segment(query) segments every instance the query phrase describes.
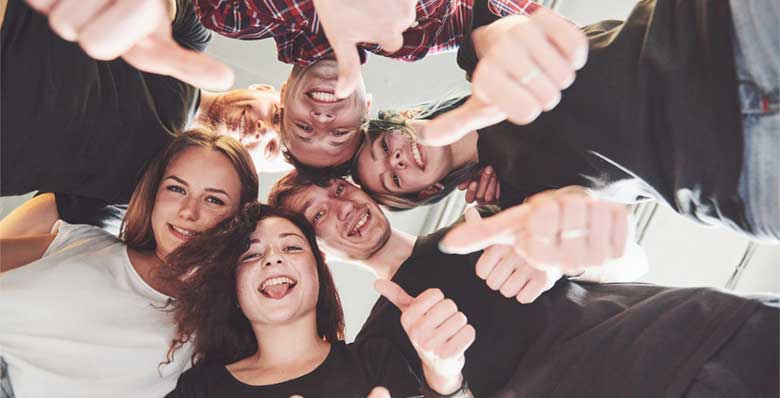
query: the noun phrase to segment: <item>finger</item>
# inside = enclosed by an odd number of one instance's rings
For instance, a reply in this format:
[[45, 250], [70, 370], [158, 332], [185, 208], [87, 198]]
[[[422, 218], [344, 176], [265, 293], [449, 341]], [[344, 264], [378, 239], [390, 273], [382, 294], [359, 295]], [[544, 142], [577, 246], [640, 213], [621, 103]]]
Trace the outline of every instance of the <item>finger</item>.
[[499, 262], [501, 258], [511, 252], [511, 250], [507, 250], [507, 248], [511, 249], [511, 247], [504, 245], [495, 245], [487, 248], [484, 251], [477, 261], [475, 268], [476, 273], [481, 279], [486, 280], [494, 268]]
[[431, 352], [436, 350], [443, 343], [451, 338], [461, 329], [467, 324], [467, 317], [461, 312], [456, 312], [437, 328], [436, 333], [434, 334], [426, 340], [421, 342], [420, 346], [423, 350]]
[[468, 188], [466, 193], [465, 200], [468, 203], [473, 203], [476, 198], [476, 194], [478, 187], [478, 185], [476, 181], [472, 181], [468, 183]]
[[391, 398], [389, 391], [384, 387], [379, 386], [372, 389], [367, 398]]
[[538, 117], [542, 110], [543, 105], [536, 98], [513, 74], [515, 69], [527, 71], [535, 67], [525, 54], [515, 54], [511, 63], [501, 55], [482, 59], [478, 64], [475, 70], [472, 85], [473, 96], [478, 98], [482, 102], [496, 107], [506, 114], [508, 120], [519, 125], [529, 124]]
[[523, 304], [533, 303], [544, 291], [549, 290], [551, 285], [548, 286], [547, 276], [544, 271], [536, 270], [534, 274], [516, 296], [517, 301]]
[[26, 0], [29, 6], [39, 12], [44, 14], [48, 14], [51, 10], [58, 2], [58, 0]]
[[496, 201], [500, 200], [501, 194], [501, 185], [499, 181], [497, 179], [496, 192]]
[[453, 315], [458, 312], [457, 305], [450, 299], [446, 299], [437, 303], [420, 317], [414, 324], [410, 325], [407, 331], [411, 342], [418, 345], [424, 341], [429, 340], [433, 335], [437, 333], [437, 328]]
[[59, 2], [50, 9], [49, 18], [49, 23], [53, 31], [54, 31], [64, 39], [68, 41], [76, 41], [79, 33], [86, 24], [96, 18], [103, 10], [110, 0], [64, 0]]
[[456, 333], [454, 337], [453, 337], [443, 344], [436, 350], [433, 352], [440, 358], [452, 358], [461, 356], [475, 340], [476, 331], [472, 325], [468, 324]]
[[628, 218], [628, 212], [624, 205], [615, 205], [612, 211], [613, 220], [612, 247], [612, 258], [618, 258], [623, 256], [625, 251], [629, 229]]
[[542, 27], [549, 40], [555, 44], [559, 51], [565, 54], [570, 63], [573, 68], [578, 70], [586, 64], [588, 55], [588, 40], [584, 33], [575, 25], [553, 12], [546, 10], [540, 10], [531, 17]]
[[499, 290], [502, 295], [507, 298], [517, 296], [518, 294], [528, 281], [532, 273], [537, 270], [525, 264], [515, 268], [510, 276], [502, 285]]
[[374, 286], [378, 293], [388, 299], [393, 304], [403, 312], [413, 301], [415, 299], [407, 293], [398, 285], [394, 282], [384, 279], [376, 279]]
[[348, 41], [341, 41], [339, 42], [331, 42], [338, 65], [338, 80], [335, 94], [339, 98], [345, 98], [349, 97], [358, 85], [361, 78], [361, 62], [356, 44]]
[[466, 190], [469, 184], [469, 181], [465, 181], [457, 185], [459, 190]]
[[493, 172], [489, 180], [488, 187], [485, 194], [484, 203], [482, 204], [491, 204], [496, 202], [498, 198], [497, 197], [497, 190], [499, 185], [497, 176]]
[[230, 88], [233, 84], [234, 74], [231, 68], [205, 54], [182, 48], [170, 38], [148, 42], [140, 43], [122, 57], [129, 63], [139, 69], [147, 72], [170, 76], [196, 87], [219, 91]]
[[389, 53], [393, 53], [396, 52], [402, 48], [404, 43], [403, 36], [401, 33], [393, 35], [390, 35], [386, 38], [378, 43], [383, 50]]
[[494, 216], [483, 220], [479, 225], [471, 224], [462, 224], [449, 231], [438, 245], [443, 252], [461, 254], [470, 253], [497, 244], [507, 244], [511, 245], [515, 243], [515, 229], [525, 223], [526, 214], [528, 210], [521, 205], [513, 207]]
[[428, 289], [415, 298], [414, 301], [401, 313], [401, 323], [405, 331], [408, 331], [416, 324], [418, 320], [437, 304], [445, 299], [443, 293], [438, 289]]
[[479, 223], [483, 220], [478, 210], [474, 207], [469, 207], [465, 210], [464, 215], [465, 221], [468, 223]]
[[478, 189], [476, 195], [476, 199], [478, 203], [484, 203], [485, 198], [488, 187], [492, 173], [492, 168], [486, 167], [480, 174]]
[[602, 201], [590, 201], [588, 204], [589, 220], [588, 224], [587, 247], [584, 260], [586, 266], [599, 266], [603, 264], [607, 258], [611, 256], [611, 251], [610, 242], [612, 231], [612, 215], [610, 206], [605, 206]]
[[557, 234], [559, 230], [559, 224], [560, 212], [558, 203], [554, 198], [543, 193], [535, 195], [529, 199], [527, 206], [527, 214], [525, 222], [521, 225], [521, 229], [525, 232], [527, 239], [517, 239], [517, 245], [518, 251], [525, 256], [534, 265], [546, 265], [550, 258], [552, 258], [557, 251]]
[[[560, 85], [555, 79], [556, 75], [565, 74], [567, 67], [570, 76], [563, 77], [573, 79], [574, 71], [546, 39], [542, 32], [533, 24], [527, 23], [519, 26], [517, 35], [525, 36], [523, 41], [506, 41], [500, 45], [508, 46], [502, 50], [503, 54], [489, 59], [493, 62], [499, 63], [502, 69], [533, 96], [539, 108], [539, 112], [550, 110], [558, 104], [561, 98]], [[514, 117], [523, 115], [514, 115], [509, 113], [510, 121]], [[542, 57], [553, 57], [553, 59], [540, 59]], [[529, 123], [532, 119], [522, 124]]]
[[455, 142], [472, 131], [498, 123], [506, 119], [506, 114], [502, 112], [499, 108], [486, 104], [472, 97], [468, 101], [459, 107], [435, 118], [429, 122], [420, 137], [420, 141], [428, 145], [437, 146], [444, 146]]
[[[557, 47], [555, 43], [548, 39], [549, 36], [554, 36], [555, 34], [547, 35], [548, 30], [551, 23], [548, 19], [541, 20], [534, 18], [532, 23], [522, 24], [518, 29], [522, 29], [522, 33], [532, 39], [524, 42], [523, 48], [527, 51], [534, 63], [540, 67], [556, 91], [567, 87], [574, 81], [575, 75], [574, 68], [568, 57], [568, 53], [563, 51]], [[564, 23], [569, 23], [564, 20]]]
[[134, 0], [119, 0], [104, 8], [100, 14], [86, 25], [79, 33], [79, 42], [83, 49], [93, 58], [100, 60], [112, 60], [127, 52], [140, 40], [150, 35], [158, 29], [166, 30], [170, 37], [170, 22], [162, 19], [161, 15], [154, 16], [155, 11], [159, 13], [164, 11], [153, 9], [160, 6], [146, 1], [139, 6]]
[[504, 256], [489, 274], [486, 283], [491, 290], [498, 291], [510, 276], [515, 268], [515, 256]]
[[[587, 240], [587, 206], [585, 202], [582, 198], [572, 197], [564, 197], [560, 199], [561, 211], [560, 230], [561, 236], [559, 249], [560, 263], [564, 270], [570, 270], [576, 268], [581, 268], [585, 265], [584, 261], [584, 257]], [[555, 258], [549, 258], [547, 262], [554, 262]]]

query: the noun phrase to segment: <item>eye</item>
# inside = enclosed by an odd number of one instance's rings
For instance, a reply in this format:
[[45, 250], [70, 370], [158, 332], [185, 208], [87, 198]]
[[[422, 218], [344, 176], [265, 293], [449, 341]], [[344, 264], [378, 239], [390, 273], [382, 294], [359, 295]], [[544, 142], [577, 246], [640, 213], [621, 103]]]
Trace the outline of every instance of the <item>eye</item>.
[[289, 253], [290, 252], [300, 252], [304, 250], [301, 247], [297, 246], [286, 246], [285, 248], [284, 246], [284, 251]]
[[343, 184], [338, 184], [335, 192], [335, 196], [338, 197], [342, 194], [345, 188]]
[[218, 198], [213, 196], [210, 196], [206, 198], [206, 200], [207, 202], [221, 206], [225, 206], [225, 202]]
[[332, 131], [333, 136], [340, 137], [348, 134], [352, 131], [350, 130], [336, 130]]
[[400, 179], [397, 175], [393, 175], [392, 178], [395, 185], [399, 188], [400, 188]]
[[389, 152], [389, 148], [387, 143], [386, 138], [383, 137], [381, 140], [381, 145], [384, 152], [387, 153]]
[[181, 194], [186, 194], [186, 193], [185, 189], [180, 186], [176, 185], [170, 185], [166, 187], [166, 190], [174, 192]]
[[320, 221], [324, 216], [325, 215], [325, 211], [323, 210], [321, 210], [317, 212], [312, 219], [312, 223], [316, 223]]
[[299, 123], [295, 123], [297, 127], [298, 127], [305, 132], [310, 132], [314, 129], [312, 127], [304, 124]]
[[240, 261], [243, 262], [249, 261], [261, 257], [261, 254], [259, 253], [250, 253], [242, 257]]

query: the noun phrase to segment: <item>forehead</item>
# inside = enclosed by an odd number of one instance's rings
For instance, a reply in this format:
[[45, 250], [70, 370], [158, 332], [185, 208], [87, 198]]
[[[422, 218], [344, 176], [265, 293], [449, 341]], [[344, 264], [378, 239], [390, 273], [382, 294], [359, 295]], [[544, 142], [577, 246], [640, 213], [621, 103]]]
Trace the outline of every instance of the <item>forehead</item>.
[[261, 241], [267, 241], [282, 237], [294, 235], [303, 236], [302, 231], [292, 222], [286, 218], [278, 217], [269, 217], [258, 222], [254, 231], [251, 236], [252, 239], [256, 239]]
[[327, 187], [323, 187], [313, 184], [303, 188], [292, 194], [284, 201], [284, 205], [291, 210], [300, 213], [305, 213], [307, 205], [317, 200], [327, 200], [328, 196], [328, 188], [334, 184], [330, 182]]

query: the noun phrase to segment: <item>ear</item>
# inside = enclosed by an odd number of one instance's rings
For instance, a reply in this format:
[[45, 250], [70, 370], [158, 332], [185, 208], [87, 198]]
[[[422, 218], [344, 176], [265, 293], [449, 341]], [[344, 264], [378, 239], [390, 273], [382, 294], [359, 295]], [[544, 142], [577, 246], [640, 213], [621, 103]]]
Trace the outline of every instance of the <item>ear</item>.
[[248, 87], [249, 90], [255, 90], [259, 91], [272, 92], [276, 90], [273, 86], [266, 84], [253, 84]]
[[445, 188], [444, 187], [440, 182], [439, 184], [438, 182], [434, 184], [425, 188], [421, 191], [420, 191], [418, 195], [420, 199], [426, 199], [432, 196], [433, 196]]

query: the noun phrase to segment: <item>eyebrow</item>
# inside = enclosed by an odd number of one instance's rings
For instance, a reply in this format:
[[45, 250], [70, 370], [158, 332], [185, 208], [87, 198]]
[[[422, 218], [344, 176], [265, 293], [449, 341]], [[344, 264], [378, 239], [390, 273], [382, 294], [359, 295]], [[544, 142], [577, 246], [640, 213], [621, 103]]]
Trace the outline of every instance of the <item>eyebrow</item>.
[[[231, 198], [229, 194], [223, 190], [218, 189], [214, 188], [205, 188], [205, 191], [208, 192], [217, 193], [225, 195], [227, 198]], [[165, 178], [168, 179], [172, 179], [178, 182], [183, 185], [188, 186], [190, 185], [184, 180], [174, 175], [171, 175]]]
[[375, 152], [375, 145], [376, 140], [375, 140], [371, 142], [369, 146], [369, 152], [371, 156], [372, 160], [376, 161], [377, 159], [377, 158], [374, 152]]
[[301, 239], [305, 239], [302, 236], [296, 233], [290, 232], [280, 233], [279, 237], [282, 238], [291, 237], [289, 236], [297, 237]]

